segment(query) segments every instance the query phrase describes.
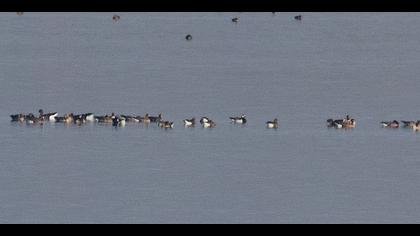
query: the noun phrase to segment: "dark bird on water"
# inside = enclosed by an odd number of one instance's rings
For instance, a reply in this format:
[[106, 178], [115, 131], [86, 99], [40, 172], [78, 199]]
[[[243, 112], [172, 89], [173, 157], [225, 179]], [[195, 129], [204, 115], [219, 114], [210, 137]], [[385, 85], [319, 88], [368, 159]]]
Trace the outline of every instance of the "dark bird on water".
[[120, 16], [116, 15], [115, 14], [112, 18], [115, 22], [119, 20], [120, 20]]
[[186, 35], [185, 39], [188, 41], [192, 40], [192, 36], [189, 34], [187, 35]]

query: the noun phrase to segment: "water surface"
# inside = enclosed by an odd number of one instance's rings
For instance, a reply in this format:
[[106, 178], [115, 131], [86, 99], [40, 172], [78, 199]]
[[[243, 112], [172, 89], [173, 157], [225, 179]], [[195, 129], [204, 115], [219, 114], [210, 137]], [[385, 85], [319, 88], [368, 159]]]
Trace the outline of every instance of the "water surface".
[[[420, 13], [304, 13], [301, 22], [293, 20], [294, 13], [193, 13], [117, 13], [122, 17], [117, 23], [112, 20], [113, 13], [26, 13], [20, 17], [13, 13], [0, 13], [0, 20], [0, 183], [0, 223], [420, 223], [420, 171], [419, 150], [420, 134], [404, 129], [392, 130], [380, 128], [380, 120], [420, 119], [418, 75], [420, 71]], [[163, 114], [164, 118], [175, 121], [174, 129], [165, 131], [153, 126], [131, 124], [123, 128], [91, 124], [82, 127], [47, 124], [42, 127], [10, 124], [9, 114], [23, 112], [36, 112], [40, 107], [47, 111], [104, 114], [113, 112], [131, 114]], [[357, 119], [358, 127], [353, 130], [326, 129], [324, 121], [329, 118], [339, 118], [348, 113]], [[216, 129], [183, 128], [182, 119], [206, 115], [217, 122]], [[227, 117], [246, 113], [249, 121], [245, 126], [232, 125]], [[280, 118], [279, 130], [266, 130], [264, 124], [275, 117]], [[185, 41], [186, 34], [192, 34], [193, 40]], [[240, 17], [237, 25], [230, 20], [234, 17]]]

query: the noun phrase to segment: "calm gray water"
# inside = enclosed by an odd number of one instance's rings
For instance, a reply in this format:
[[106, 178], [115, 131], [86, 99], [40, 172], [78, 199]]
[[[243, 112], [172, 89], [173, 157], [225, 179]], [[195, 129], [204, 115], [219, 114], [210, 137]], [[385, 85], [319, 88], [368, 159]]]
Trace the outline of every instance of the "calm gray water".
[[[420, 134], [406, 129], [390, 130], [379, 127], [380, 120], [420, 119], [419, 100], [420, 48], [420, 13], [302, 13], [304, 19], [300, 22], [293, 20], [294, 13], [193, 13], [120, 13], [120, 21], [112, 22], [112, 13], [25, 13], [22, 17], [12, 13], [0, 13], [0, 208], [0, 223], [420, 223]], [[131, 124], [123, 128], [92, 124], [81, 127], [48, 124], [43, 127], [10, 124], [9, 114], [23, 112], [36, 112], [40, 107], [47, 111], [103, 114], [112, 112], [129, 114], [162, 113], [164, 118], [175, 121], [174, 129], [164, 131], [152, 125]], [[325, 119], [342, 117], [348, 113], [357, 119], [358, 127], [353, 130], [326, 129]], [[204, 116], [214, 119], [218, 126], [214, 129], [184, 128], [181, 119]], [[230, 124], [227, 117], [246, 113], [249, 123], [243, 127]], [[279, 130], [266, 130], [264, 124], [275, 117], [280, 118]], [[185, 34], [193, 35], [193, 41], [185, 41]], [[239, 17], [238, 25], [231, 22], [231, 17]]]

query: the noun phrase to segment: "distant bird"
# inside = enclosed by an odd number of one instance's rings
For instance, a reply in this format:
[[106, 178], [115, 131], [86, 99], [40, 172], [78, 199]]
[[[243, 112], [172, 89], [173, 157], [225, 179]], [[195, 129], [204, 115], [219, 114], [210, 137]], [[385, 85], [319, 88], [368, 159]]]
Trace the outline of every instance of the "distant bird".
[[114, 23], [115, 22], [120, 20], [120, 16], [118, 15], [113, 15], [112, 20], [113, 18]]
[[183, 120], [185, 126], [190, 127], [194, 126], [195, 124], [195, 118], [191, 118], [193, 119], [187, 119]]
[[83, 115], [76, 115], [78, 116], [74, 116], [74, 124], [78, 125], [79, 126], [80, 126], [85, 123], [86, 123], [86, 121], [83, 117]]
[[400, 126], [399, 122], [395, 120], [393, 121], [382, 121], [381, 123], [383, 127], [390, 128], [399, 128]]
[[240, 117], [229, 117], [232, 122], [234, 123], [241, 124], [245, 124], [247, 122], [246, 117], [245, 115], [241, 115]]
[[328, 119], [327, 121], [327, 125], [330, 129], [331, 127], [338, 128], [342, 128], [343, 126], [343, 120], [338, 120]]
[[234, 17], [236, 18], [232, 18], [232, 22], [237, 23], [238, 23], [239, 19], [238, 17]]
[[27, 117], [26, 115], [26, 120], [27, 124], [32, 124], [41, 123], [42, 125], [43, 120], [37, 117], [34, 117], [36, 116], [32, 113], [30, 113], [30, 115], [29, 113]]
[[418, 121], [401, 121], [404, 125], [405, 128], [413, 128], [416, 124]]
[[207, 120], [209, 121], [202, 123], [204, 128], [214, 128], [216, 125], [217, 124], [213, 121], [211, 120]]
[[121, 117], [125, 118], [126, 122], [140, 123], [139, 122], [141, 121], [136, 117], [128, 115], [121, 115]]
[[200, 120], [200, 122], [204, 128], [212, 128], [216, 126], [216, 123], [208, 118], [209, 117], [202, 117]]
[[270, 121], [266, 122], [267, 128], [274, 128], [274, 129], [278, 128], [278, 119], [276, 118], [272, 121]]
[[[151, 123], [151, 118], [150, 120], [149, 116], [147, 112], [144, 117], [138, 116], [140, 117], [136, 117], [140, 120], [140, 122], [147, 124]], [[160, 116], [161, 118], [161, 115]]]
[[110, 124], [114, 122], [112, 121], [116, 118], [115, 113], [110, 114], [112, 115], [98, 116], [96, 116], [94, 117], [96, 122], [101, 123], [105, 123]]
[[206, 117], [202, 117], [200, 120], [201, 125], [202, 124], [207, 123], [211, 120], [210, 119]]
[[152, 116], [148, 116], [149, 119], [151, 123], [157, 123], [161, 121], [162, 119], [162, 115], [160, 114], [156, 117]]
[[411, 128], [415, 131], [419, 131], [420, 129], [420, 121], [415, 122], [417, 123]]
[[188, 41], [192, 40], [192, 36], [189, 34], [187, 35], [186, 35], [185, 39]]
[[355, 119], [351, 119], [349, 120], [344, 122], [343, 124], [343, 128], [355, 128], [356, 126], [356, 121]]
[[76, 119], [77, 119], [83, 123], [90, 122], [94, 122], [95, 120], [94, 114], [92, 113], [83, 113], [85, 114], [74, 115], [72, 116]]
[[301, 21], [302, 19], [302, 15], [298, 15], [293, 18], [296, 20]]
[[93, 122], [95, 121], [94, 114], [92, 113], [84, 113], [86, 114], [82, 114], [83, 119], [89, 122]]
[[159, 121], [158, 124], [159, 127], [162, 128], [168, 129], [169, 128], [173, 128], [174, 124], [173, 122], [165, 121]]
[[126, 121], [124, 117], [114, 117], [112, 120], [112, 125], [115, 127], [124, 127], [126, 123]]
[[11, 117], [11, 121], [14, 122], [21, 122], [21, 123], [25, 121], [26, 117], [24, 114], [21, 113], [19, 114], [9, 116]]
[[74, 122], [75, 117], [74, 117], [73, 113], [69, 113], [71, 114], [65, 114], [64, 117], [56, 117], [55, 120], [56, 118], [56, 123], [63, 123], [68, 124]]
[[58, 115], [58, 113], [56, 112], [44, 114], [44, 112], [41, 108], [39, 111], [39, 119], [43, 121], [45, 120], [48, 121], [53, 122], [57, 121], [55, 119]]

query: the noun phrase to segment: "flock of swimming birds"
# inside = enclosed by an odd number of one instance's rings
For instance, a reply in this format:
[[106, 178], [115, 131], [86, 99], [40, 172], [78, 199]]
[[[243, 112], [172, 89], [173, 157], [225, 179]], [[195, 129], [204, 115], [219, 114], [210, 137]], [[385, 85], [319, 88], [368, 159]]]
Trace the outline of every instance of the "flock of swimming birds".
[[[79, 126], [89, 122], [94, 123], [110, 124], [115, 127], [124, 127], [128, 123], [142, 123], [146, 124], [155, 123], [161, 128], [168, 129], [172, 129], [175, 122], [164, 120], [161, 113], [157, 116], [150, 116], [148, 113], [143, 116], [135, 115], [116, 115], [115, 113], [111, 113], [110, 115], [96, 116], [92, 113], [87, 113], [75, 115], [72, 113], [68, 113], [61, 117], [56, 113], [58, 112], [46, 113], [40, 108], [38, 117], [31, 113], [26, 115], [22, 113], [11, 115], [11, 121], [14, 122], [25, 123], [29, 125], [42, 125], [47, 122], [69, 124], [75, 124]], [[356, 127], [356, 120], [348, 115], [346, 115], [344, 119], [327, 119], [327, 127], [341, 129], [351, 129]], [[401, 121], [401, 122], [405, 128], [410, 128], [416, 131], [420, 131], [420, 120], [416, 121]], [[202, 117], [199, 121], [203, 128], [212, 128], [216, 127], [216, 123], [207, 117]], [[239, 124], [243, 124], [247, 123], [247, 119], [245, 115], [228, 117], [232, 123]], [[381, 125], [386, 128], [400, 128], [400, 122], [395, 120], [391, 121], [382, 121]], [[272, 129], [276, 129], [280, 126], [276, 117], [274, 120], [265, 122], [267, 128]], [[185, 127], [194, 127], [196, 123], [195, 117], [190, 119], [184, 119], [183, 123]]]
[[[92, 113], [81, 114], [75, 115], [72, 113], [65, 114], [63, 117], [59, 117], [57, 112], [44, 114], [42, 108], [39, 112], [39, 116], [35, 116], [32, 112], [26, 115], [22, 113], [13, 115], [11, 114], [12, 122], [17, 122], [31, 124], [44, 124], [45, 122], [49, 122], [81, 125], [88, 122], [94, 122], [108, 124], [112, 124], [113, 126], [120, 127], [125, 126], [125, 124], [129, 122], [134, 123], [157, 123], [159, 127], [167, 129], [169, 128], [173, 128], [175, 122], [166, 121], [162, 119], [162, 115], [154, 116], [150, 116], [147, 114], [144, 116], [138, 116], [120, 115], [118, 116], [113, 113], [109, 115], [100, 116], [96, 116]], [[200, 124], [205, 128], [213, 128], [217, 125], [214, 121], [206, 117], [202, 117], [200, 120]], [[233, 123], [244, 124], [247, 122], [245, 114], [237, 117], [229, 117]], [[267, 128], [278, 128], [278, 118], [266, 122]], [[195, 118], [183, 120], [185, 126], [190, 127], [195, 126]], [[112, 19], [115, 23], [122, 18], [118, 15], [113, 15]], [[230, 20], [234, 23], [238, 23], [240, 18], [235, 17]], [[302, 20], [302, 15], [298, 15], [293, 18], [298, 21]], [[184, 38], [188, 41], [192, 40], [192, 35], [189, 34]], [[22, 16], [24, 12], [17, 12], [16, 15]], [[272, 12], [273, 16], [276, 12]]]
[[[163, 120], [162, 115], [154, 116], [150, 116], [147, 114], [144, 116], [116, 115], [113, 113], [109, 115], [100, 116], [96, 116], [92, 113], [88, 113], [75, 115], [72, 113], [65, 114], [63, 117], [59, 117], [57, 112], [45, 114], [41, 108], [39, 111], [39, 116], [35, 116], [32, 112], [26, 115], [22, 114], [11, 115], [12, 122], [17, 122], [31, 124], [43, 124], [46, 122], [60, 123], [81, 125], [90, 122], [102, 123], [107, 124], [111, 124], [116, 127], [123, 127], [127, 123], [143, 123], [147, 124], [156, 122], [159, 127], [167, 129], [174, 127], [174, 122]], [[347, 115], [344, 119], [327, 119], [327, 127], [341, 129], [350, 129], [356, 127], [356, 120]], [[420, 120], [416, 121], [401, 121], [401, 122], [405, 128], [410, 128], [416, 131], [420, 131]], [[213, 128], [217, 125], [215, 122], [207, 117], [202, 117], [200, 120], [200, 124], [205, 128]], [[386, 128], [400, 128], [400, 122], [395, 120], [391, 121], [382, 121], [381, 125]], [[238, 124], [245, 124], [247, 120], [245, 115], [234, 117], [228, 117], [232, 122]], [[266, 127], [272, 129], [278, 129], [278, 120], [276, 117], [274, 120], [266, 122]], [[182, 120], [186, 127], [195, 127], [195, 118]], [[112, 19], [116, 22], [122, 18], [118, 15], [113, 15]], [[302, 15], [297, 15], [293, 18], [298, 21], [302, 21]], [[235, 17], [230, 20], [234, 23], [239, 23], [239, 18]], [[184, 38], [188, 41], [192, 40], [192, 35], [189, 34]], [[23, 15], [23, 12], [16, 12], [19, 16]], [[272, 12], [273, 16], [276, 12]]]
[[[124, 127], [128, 123], [142, 123], [146, 124], [155, 123], [161, 128], [170, 129], [174, 127], [174, 122], [170, 121], [164, 120], [161, 113], [157, 116], [150, 116], [148, 113], [143, 116], [135, 115], [117, 115], [114, 113], [109, 114], [111, 115], [96, 116], [92, 113], [87, 113], [75, 115], [72, 113], [68, 113], [61, 117], [59, 116], [57, 112], [49, 113], [45, 113], [41, 108], [37, 117], [33, 113], [25, 114], [22, 113], [11, 115], [11, 121], [14, 122], [25, 123], [29, 125], [34, 125], [38, 124], [42, 125], [47, 122], [57, 123], [82, 125], [86, 123], [93, 122], [105, 124], [111, 124], [116, 127]], [[202, 117], [199, 121], [203, 128], [212, 128], [216, 127], [216, 123], [207, 117]], [[232, 122], [238, 124], [244, 124], [248, 122], [245, 115], [234, 117], [229, 117]], [[195, 118], [183, 120], [184, 126], [189, 127], [194, 127], [196, 123]], [[266, 121], [267, 128], [278, 128], [278, 120], [277, 118], [272, 121]]]

